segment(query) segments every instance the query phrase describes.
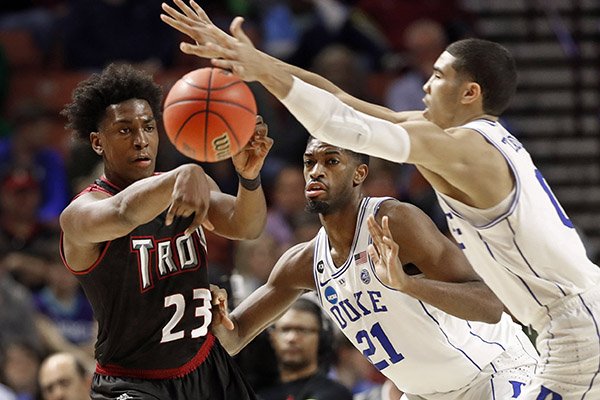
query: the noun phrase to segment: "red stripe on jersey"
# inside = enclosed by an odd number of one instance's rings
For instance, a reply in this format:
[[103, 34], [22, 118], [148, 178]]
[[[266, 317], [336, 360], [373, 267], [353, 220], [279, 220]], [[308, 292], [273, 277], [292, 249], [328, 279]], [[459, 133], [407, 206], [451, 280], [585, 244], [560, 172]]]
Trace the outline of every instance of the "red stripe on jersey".
[[208, 355], [214, 344], [215, 338], [209, 331], [203, 344], [195, 356], [189, 361], [183, 365], [177, 368], [149, 370], [133, 369], [126, 368], [116, 365], [103, 365], [97, 364], [96, 369], [96, 373], [103, 375], [143, 379], [169, 379], [180, 378], [188, 374], [196, 369], [204, 362]]

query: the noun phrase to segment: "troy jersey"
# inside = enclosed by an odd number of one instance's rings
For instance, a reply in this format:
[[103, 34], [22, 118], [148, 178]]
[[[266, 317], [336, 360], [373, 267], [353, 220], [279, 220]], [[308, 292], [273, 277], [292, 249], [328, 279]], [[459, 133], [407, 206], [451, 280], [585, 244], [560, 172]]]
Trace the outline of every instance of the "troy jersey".
[[[170, 378], [183, 375], [199, 365], [212, 345], [213, 338], [207, 331], [212, 318], [206, 256], [206, 243], [201, 227], [189, 236], [184, 236], [184, 230], [188, 227], [192, 217], [175, 219], [171, 225], [165, 226], [166, 210], [151, 221], [136, 228], [127, 235], [105, 243], [97, 261], [86, 270], [74, 273], [78, 278], [93, 308], [99, 327], [96, 349], [96, 357], [99, 364], [98, 371], [104, 374], [148, 378]], [[120, 190], [104, 179], [99, 179], [83, 192], [100, 191], [113, 195]]]
[[364, 198], [361, 203], [350, 253], [344, 264], [338, 267], [332, 261], [327, 233], [323, 227], [316, 236], [313, 272], [317, 290], [322, 307], [354, 346], [401, 390], [415, 395], [446, 392], [459, 389], [471, 382], [489, 363], [508, 348], [518, 344], [517, 334], [523, 334], [506, 313], [499, 324], [490, 324], [463, 320], [452, 316], [432, 306], [385, 285], [378, 278], [366, 249], [372, 240], [367, 229], [367, 216], [376, 213], [380, 204], [387, 198]]
[[515, 188], [512, 194], [498, 206], [488, 210], [475, 209], [439, 193], [440, 205], [446, 214], [449, 227], [476, 271], [503, 302], [518, 320], [525, 324], [531, 324], [536, 328], [536, 321], [546, 313], [547, 306], [564, 297], [580, 293], [600, 283], [600, 269], [589, 260], [581, 240], [572, 224], [541, 174], [520, 142], [499, 123], [487, 120], [477, 120], [463, 126], [478, 132], [504, 156], [514, 176]]

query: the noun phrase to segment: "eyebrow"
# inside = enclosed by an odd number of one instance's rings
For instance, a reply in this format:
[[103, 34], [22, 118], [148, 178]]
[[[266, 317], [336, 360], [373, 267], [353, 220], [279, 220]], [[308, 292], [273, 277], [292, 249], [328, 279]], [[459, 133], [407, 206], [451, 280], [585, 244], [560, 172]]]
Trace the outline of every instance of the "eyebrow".
[[[122, 123], [131, 123], [133, 119], [121, 118], [114, 121], [113, 124], [114, 125]], [[147, 123], [155, 121], [157, 119], [154, 117], [141, 117], [142, 120]]]

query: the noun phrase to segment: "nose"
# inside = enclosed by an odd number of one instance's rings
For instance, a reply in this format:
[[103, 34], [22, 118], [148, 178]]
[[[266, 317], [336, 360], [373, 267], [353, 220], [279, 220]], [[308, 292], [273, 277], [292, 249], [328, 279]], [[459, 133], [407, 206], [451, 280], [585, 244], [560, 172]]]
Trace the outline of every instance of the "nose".
[[308, 172], [312, 180], [313, 178], [313, 180], [323, 176], [322, 168], [321, 167], [320, 163], [314, 163], [313, 165]]
[[134, 138], [134, 146], [137, 148], [144, 148], [149, 145], [147, 144], [149, 143], [148, 138], [145, 131], [143, 129], [139, 129], [136, 134]]
[[431, 76], [424, 84], [422, 88], [425, 93], [429, 93], [431, 78]]

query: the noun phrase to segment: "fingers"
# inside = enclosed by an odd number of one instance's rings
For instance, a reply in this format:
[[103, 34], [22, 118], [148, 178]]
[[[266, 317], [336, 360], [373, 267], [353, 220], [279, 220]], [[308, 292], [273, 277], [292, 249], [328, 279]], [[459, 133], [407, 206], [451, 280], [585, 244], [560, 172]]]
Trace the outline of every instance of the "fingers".
[[214, 230], [214, 226], [207, 217], [202, 223], [203, 228], [208, 229], [206, 230], [212, 231]]
[[233, 36], [237, 39], [244, 43], [251, 45], [253, 45], [251, 40], [250, 39], [245, 33], [243, 30], [242, 25], [244, 21], [243, 17], [235, 17], [230, 26], [230, 30]]
[[376, 247], [381, 251], [383, 233], [381, 228], [380, 226], [376, 221], [373, 215], [370, 215], [367, 220], [368, 228], [369, 232]]
[[181, 0], [174, 0], [175, 4], [182, 10], [184, 14], [190, 18], [192, 18], [196, 17], [196, 13]]
[[229, 317], [227, 304], [228, 296], [226, 290], [219, 287], [215, 285], [211, 284], [210, 287], [212, 298], [211, 302], [213, 306], [213, 311], [216, 307], [216, 310], [219, 316], [220, 324], [224, 327], [229, 330], [234, 330], [234, 323]]
[[[196, 229], [205, 223], [205, 221], [208, 221], [206, 217], [206, 213], [199, 213], [197, 211], [193, 220], [184, 233], [187, 236], [191, 235]], [[210, 222], [207, 223], [210, 224]]]
[[210, 24], [212, 24], [212, 22], [204, 10], [193, 0], [191, 0], [190, 3], [200, 21]]
[[370, 257], [373, 262], [373, 263], [377, 264], [379, 261], [379, 255], [374, 245], [373, 244], [369, 244], [367, 250]]

